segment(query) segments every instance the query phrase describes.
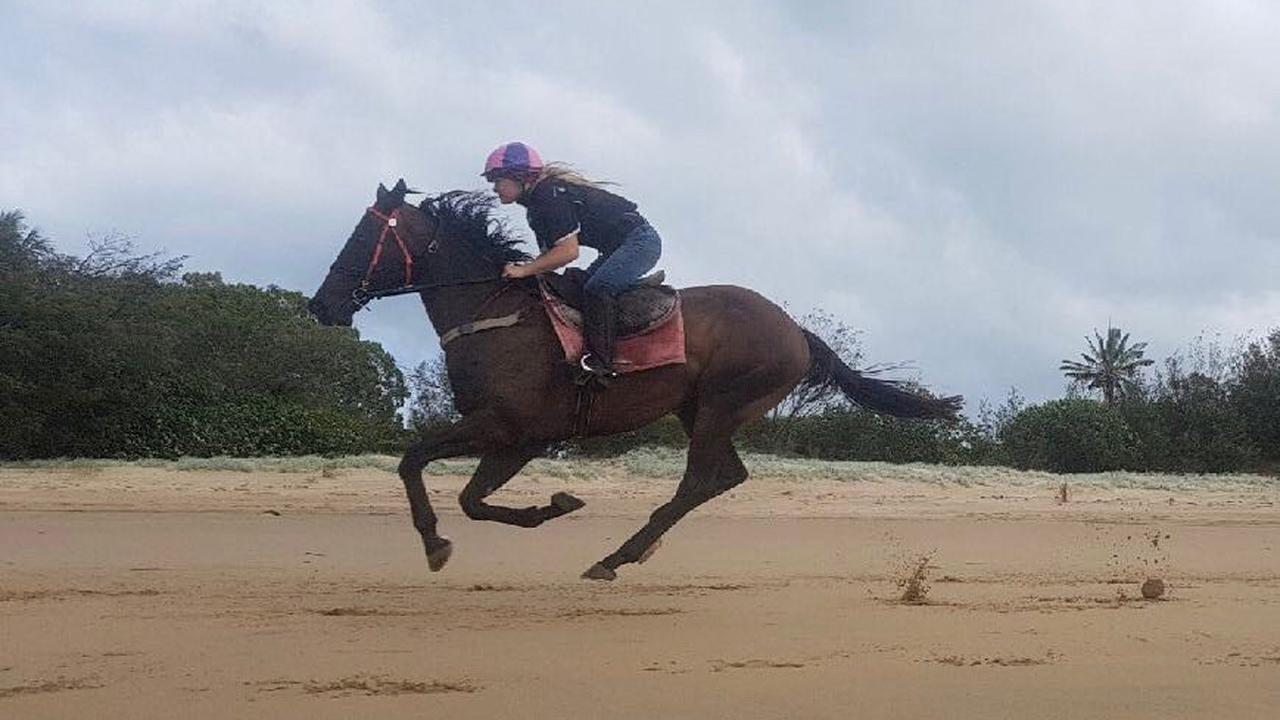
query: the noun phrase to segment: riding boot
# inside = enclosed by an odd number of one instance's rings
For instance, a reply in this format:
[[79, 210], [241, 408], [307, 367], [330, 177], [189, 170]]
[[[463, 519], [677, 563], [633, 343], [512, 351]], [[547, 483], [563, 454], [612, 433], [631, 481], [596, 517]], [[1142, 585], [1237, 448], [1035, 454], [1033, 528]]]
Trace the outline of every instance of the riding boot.
[[582, 367], [595, 375], [603, 377], [616, 377], [618, 373], [613, 366], [616, 330], [616, 314], [617, 300], [607, 293], [589, 293], [586, 298], [586, 312], [584, 312], [584, 336], [587, 352], [582, 361]]

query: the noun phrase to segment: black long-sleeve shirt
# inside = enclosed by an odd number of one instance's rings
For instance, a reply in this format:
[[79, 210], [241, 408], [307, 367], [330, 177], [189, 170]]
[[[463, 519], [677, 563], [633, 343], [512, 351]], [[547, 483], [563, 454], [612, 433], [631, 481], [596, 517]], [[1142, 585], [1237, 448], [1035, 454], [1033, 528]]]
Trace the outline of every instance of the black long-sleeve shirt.
[[544, 252], [577, 230], [579, 244], [596, 249], [603, 255], [611, 254], [623, 241], [628, 232], [646, 221], [636, 210], [638, 205], [625, 198], [600, 188], [571, 183], [553, 178], [548, 178], [539, 183], [521, 197], [518, 202], [526, 207], [529, 225], [534, 232], [540, 249]]

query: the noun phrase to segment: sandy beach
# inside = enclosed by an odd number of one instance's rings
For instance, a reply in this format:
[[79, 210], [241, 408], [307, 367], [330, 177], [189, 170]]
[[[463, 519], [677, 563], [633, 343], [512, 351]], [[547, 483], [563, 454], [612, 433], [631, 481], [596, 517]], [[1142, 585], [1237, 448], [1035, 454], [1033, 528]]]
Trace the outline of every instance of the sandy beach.
[[[578, 574], [617, 546], [674, 490], [675, 477], [637, 476], [619, 464], [596, 463], [569, 473], [534, 469], [492, 499], [510, 505], [542, 504], [556, 490], [569, 490], [589, 503], [582, 511], [531, 530], [469, 521], [456, 508], [465, 474], [432, 475], [427, 483], [456, 553], [443, 573], [429, 574], [395, 474], [374, 467], [276, 472], [123, 466], [0, 468], [0, 717], [385, 718], [1273, 718], [1280, 701], [1280, 483], [1266, 478], [1057, 477], [1008, 471], [864, 465], [845, 469], [852, 477], [812, 477], [769, 471], [685, 518], [646, 565], [624, 567], [613, 584], [580, 580]], [[1158, 600], [1143, 600], [1139, 587], [1149, 578], [1161, 578], [1167, 590]], [[916, 603], [901, 600], [913, 577]]]

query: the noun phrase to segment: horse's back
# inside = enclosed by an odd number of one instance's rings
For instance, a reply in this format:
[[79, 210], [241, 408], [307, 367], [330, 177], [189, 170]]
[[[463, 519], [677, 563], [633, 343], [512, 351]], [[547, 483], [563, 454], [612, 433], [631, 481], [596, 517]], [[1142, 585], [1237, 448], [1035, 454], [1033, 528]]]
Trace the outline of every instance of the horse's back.
[[807, 373], [810, 359], [808, 345], [799, 326], [780, 306], [752, 289], [732, 285], [707, 285], [679, 289], [686, 331], [686, 352], [689, 362], [704, 368], [735, 372], [764, 372], [771, 375], [792, 376], [797, 380]]
[[799, 328], [791, 317], [778, 305], [754, 290], [734, 285], [706, 285], [679, 289], [686, 323], [695, 322], [720, 324], [742, 322], [765, 322], [767, 326], [756, 328], [738, 326], [735, 331], [763, 332], [776, 331], [783, 334], [800, 333]]

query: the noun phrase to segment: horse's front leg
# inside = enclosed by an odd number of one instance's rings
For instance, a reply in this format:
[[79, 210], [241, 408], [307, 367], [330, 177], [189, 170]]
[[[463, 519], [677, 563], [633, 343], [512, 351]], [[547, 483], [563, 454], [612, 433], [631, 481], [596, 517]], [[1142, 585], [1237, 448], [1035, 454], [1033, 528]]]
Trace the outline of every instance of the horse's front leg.
[[558, 517], [583, 507], [585, 503], [566, 492], [557, 492], [551, 498], [549, 505], [514, 508], [487, 504], [483, 500], [511, 479], [532, 459], [542, 453], [546, 445], [539, 443], [485, 452], [473, 476], [458, 498], [462, 509], [470, 519], [493, 521], [528, 528], [535, 527], [550, 519]]
[[431, 572], [438, 571], [448, 562], [452, 552], [452, 541], [437, 533], [437, 518], [429, 500], [422, 478], [423, 468], [433, 460], [475, 453], [480, 451], [480, 435], [476, 430], [481, 424], [465, 419], [453, 425], [428, 431], [407, 451], [399, 466], [399, 474], [405, 486], [414, 526], [421, 536]]

